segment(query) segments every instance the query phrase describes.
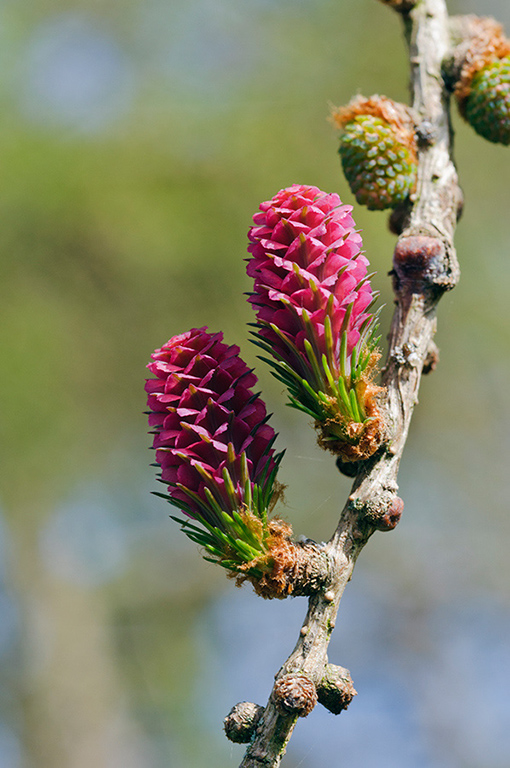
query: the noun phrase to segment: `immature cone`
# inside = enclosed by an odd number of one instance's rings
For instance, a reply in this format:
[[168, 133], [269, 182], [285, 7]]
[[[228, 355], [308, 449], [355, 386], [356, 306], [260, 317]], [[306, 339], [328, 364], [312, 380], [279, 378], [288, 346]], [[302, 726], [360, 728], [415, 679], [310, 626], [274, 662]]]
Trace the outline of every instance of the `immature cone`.
[[268, 418], [264, 403], [252, 389], [257, 379], [238, 354], [239, 347], [222, 344], [222, 333], [208, 333], [206, 328], [198, 328], [172, 338], [152, 355], [153, 361], [147, 367], [157, 378], [147, 380], [145, 387], [148, 394], [149, 422], [155, 433], [153, 446], [156, 450], [156, 460], [161, 468], [161, 482], [168, 485], [169, 495], [159, 494], [186, 514], [188, 521], [180, 521], [186, 534], [206, 549], [210, 559], [233, 571], [247, 571], [252, 575], [262, 575], [269, 567], [268, 545], [271, 535], [267, 514], [275, 493], [275, 477], [282, 454], [276, 455], [272, 447], [276, 436], [273, 429], [266, 423]]
[[305, 717], [311, 712], [316, 705], [318, 700], [317, 691], [313, 682], [307, 677], [303, 675], [294, 674], [287, 674], [276, 681], [273, 693], [274, 698], [277, 709], [283, 714], [290, 714]]
[[264, 707], [251, 702], [241, 702], [234, 706], [225, 718], [223, 722], [226, 735], [229, 740], [235, 743], [248, 743], [251, 739], [255, 731], [257, 725], [264, 711]]
[[393, 208], [402, 203], [415, 191], [417, 167], [416, 145], [413, 120], [407, 107], [380, 96], [373, 96], [368, 99], [357, 97], [348, 105], [335, 111], [332, 116], [333, 123], [342, 130], [339, 151], [345, 176], [358, 203], [365, 205], [372, 210]]
[[318, 701], [327, 709], [332, 713], [336, 715], [347, 708], [352, 701], [353, 697], [357, 695], [349, 670], [339, 666], [328, 663], [325, 667], [323, 676], [317, 687]]
[[464, 113], [467, 120], [478, 134], [490, 141], [506, 145], [510, 144], [510, 56], [491, 63], [475, 74], [472, 80], [470, 93], [464, 105]]
[[479, 135], [494, 143], [510, 144], [510, 43], [505, 37], [501, 26], [491, 19], [474, 19], [471, 24], [475, 31], [467, 48], [463, 53], [463, 60], [458, 81], [455, 86], [455, 94], [461, 114]]
[[351, 215], [352, 206], [343, 205], [338, 195], [324, 193], [316, 187], [295, 185], [281, 191], [270, 200], [261, 204], [249, 233], [251, 258], [246, 271], [254, 280], [254, 290], [249, 299], [257, 313], [255, 341], [272, 358], [263, 358], [272, 366], [274, 375], [288, 387], [290, 405], [315, 418], [320, 444], [349, 461], [366, 458], [376, 450], [382, 440], [382, 424], [376, 401], [379, 390], [371, 379], [378, 356], [375, 347], [376, 316], [368, 312], [375, 299], [367, 273], [368, 261], [361, 251], [362, 242]]

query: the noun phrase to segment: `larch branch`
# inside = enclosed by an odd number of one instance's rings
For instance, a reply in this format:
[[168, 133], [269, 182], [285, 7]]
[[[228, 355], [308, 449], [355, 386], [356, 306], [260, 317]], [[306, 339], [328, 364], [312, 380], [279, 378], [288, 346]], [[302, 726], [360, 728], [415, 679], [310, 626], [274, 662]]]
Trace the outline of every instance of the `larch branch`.
[[452, 238], [462, 200], [451, 155], [451, 133], [448, 108], [448, 94], [443, 83], [441, 67], [450, 47], [448, 14], [444, 0], [422, 0], [409, 10], [410, 3], [400, 4], [410, 57], [412, 106], [418, 118], [418, 179], [416, 196], [412, 203], [392, 216], [393, 226], [399, 233], [392, 270], [396, 304], [389, 339], [389, 349], [382, 380], [387, 388], [386, 411], [390, 437], [383, 449], [365, 463], [356, 478], [350, 495], [342, 511], [337, 529], [325, 547], [334, 571], [329, 587], [310, 597], [308, 611], [294, 650], [278, 672], [275, 685], [240, 768], [275, 768], [279, 766], [299, 714], [294, 711], [285, 711], [278, 699], [278, 685], [282, 678], [301, 676], [319, 688], [328, 666], [327, 650], [342, 595], [361, 550], [375, 530], [390, 530], [398, 521], [403, 505], [397, 494], [397, 474], [418, 392], [423, 369], [430, 370], [435, 348], [433, 339], [436, 328], [436, 305], [443, 293], [455, 286], [460, 276]]

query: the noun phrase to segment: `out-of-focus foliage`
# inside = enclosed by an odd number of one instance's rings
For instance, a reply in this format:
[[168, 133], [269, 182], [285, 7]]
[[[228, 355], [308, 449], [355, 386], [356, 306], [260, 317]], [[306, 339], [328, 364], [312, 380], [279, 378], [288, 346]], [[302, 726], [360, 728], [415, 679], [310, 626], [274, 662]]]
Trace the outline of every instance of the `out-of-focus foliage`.
[[[224, 332], [227, 343], [237, 343], [256, 369], [287, 454], [282, 469], [288, 515], [296, 530], [319, 540], [330, 535], [350, 484], [317, 448], [305, 418], [285, 408], [282, 390], [257, 360], [244, 323], [254, 319], [242, 293], [250, 288], [244, 267], [246, 232], [258, 203], [291, 183], [313, 184], [353, 202], [340, 168], [335, 132], [326, 120], [330, 103], [345, 104], [357, 91], [406, 100], [407, 66], [397, 17], [376, 0], [177, 0], [9, 1], [0, 7], [0, 365], [0, 483], [2, 566], [0, 574], [0, 768], [109, 767], [146, 768], [238, 765], [242, 751], [227, 744], [220, 721], [234, 702], [251, 697], [263, 704], [276, 669], [293, 645], [306, 606], [303, 600], [273, 604], [239, 591], [197, 553], [168, 518], [165, 503], [148, 495], [154, 484], [145, 429], [143, 379], [150, 352], [175, 334], [201, 324]], [[318, 710], [298, 728], [287, 758], [288, 767], [319, 768], [342, 754], [362, 766], [499, 768], [508, 762], [510, 710], [503, 685], [510, 667], [508, 464], [510, 452], [509, 360], [508, 149], [484, 142], [457, 119], [456, 156], [467, 201], [456, 239], [464, 275], [457, 290], [444, 298], [439, 313], [440, 366], [424, 383], [400, 480], [407, 513], [395, 534], [375, 537], [360, 560], [337, 627], [331, 661], [350, 667], [359, 696], [339, 720]], [[354, 209], [386, 306], [381, 328], [389, 323], [392, 301], [388, 277], [394, 240], [386, 229], [386, 214]], [[510, 26], [507, 3], [486, 0], [481, 9]], [[451, 12], [474, 12], [477, 2], [449, 2]]]

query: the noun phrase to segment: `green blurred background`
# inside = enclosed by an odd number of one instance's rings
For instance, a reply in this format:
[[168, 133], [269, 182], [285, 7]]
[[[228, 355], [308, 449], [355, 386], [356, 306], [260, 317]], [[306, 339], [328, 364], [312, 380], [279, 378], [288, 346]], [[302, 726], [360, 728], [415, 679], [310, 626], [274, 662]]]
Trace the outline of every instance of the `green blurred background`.
[[[358, 92], [407, 100], [408, 71], [398, 18], [377, 0], [5, 0], [0, 3], [0, 285], [1, 437], [0, 542], [0, 768], [224, 768], [239, 764], [244, 750], [225, 741], [220, 722], [233, 704], [244, 699], [265, 703], [275, 671], [293, 647], [307, 605], [303, 599], [273, 603], [257, 599], [247, 586], [238, 591], [176, 528], [163, 501], [149, 495], [155, 485], [144, 413], [144, 367], [152, 350], [173, 335], [203, 324], [222, 331], [256, 369], [282, 447], [287, 448], [281, 479], [288, 484], [286, 507], [280, 511], [299, 532], [321, 541], [330, 537], [350, 484], [319, 449], [305, 417], [284, 407], [285, 397], [248, 342], [246, 323], [252, 320], [243, 292], [251, 289], [244, 268], [247, 229], [260, 202], [291, 183], [313, 184], [354, 202], [340, 171], [335, 132], [326, 120], [331, 104], [342, 105]], [[510, 439], [509, 202], [510, 149], [485, 143], [454, 115], [457, 161], [467, 202], [456, 240], [463, 271], [459, 289], [443, 298], [439, 314], [440, 366], [424, 383], [399, 479], [406, 512], [395, 533], [375, 536], [361, 557], [345, 596], [330, 653], [330, 661], [349, 667], [360, 695], [339, 719], [319, 708], [296, 729], [284, 764], [290, 768], [354, 765], [364, 768], [507, 768], [510, 763], [510, 517], [508, 513]], [[386, 214], [354, 209], [384, 302], [383, 331], [388, 327], [392, 303], [389, 277], [394, 238], [387, 230]], [[491, 13], [510, 28], [508, 0], [449, 0], [450, 13]]]

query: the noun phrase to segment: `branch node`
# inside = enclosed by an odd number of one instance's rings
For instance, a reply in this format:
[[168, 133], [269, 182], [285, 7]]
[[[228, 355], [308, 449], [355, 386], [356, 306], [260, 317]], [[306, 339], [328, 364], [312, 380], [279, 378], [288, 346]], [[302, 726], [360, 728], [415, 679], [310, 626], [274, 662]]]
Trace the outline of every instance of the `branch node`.
[[244, 701], [235, 705], [224, 719], [223, 723], [225, 732], [228, 739], [235, 743], [248, 743], [251, 739], [258, 723], [264, 711], [264, 707], [251, 702]]
[[317, 692], [315, 685], [307, 676], [300, 674], [288, 674], [277, 680], [274, 687], [273, 692], [276, 707], [281, 714], [292, 715], [296, 715], [300, 717], [306, 717], [313, 709], [317, 703], [318, 699]]
[[363, 536], [364, 527], [369, 526], [376, 530], [385, 531], [393, 530], [400, 520], [404, 506], [404, 501], [393, 492], [391, 495], [387, 492], [380, 499], [377, 503], [370, 500], [357, 499], [353, 502], [351, 502], [351, 506], [358, 514], [359, 525], [360, 529], [359, 534]]
[[374, 522], [374, 526], [377, 530], [384, 531], [394, 530], [401, 518], [404, 507], [404, 503], [402, 499], [396, 496], [387, 511]]
[[352, 679], [348, 669], [332, 664], [326, 664], [323, 677], [317, 687], [318, 701], [335, 716], [348, 707], [354, 696], [358, 694], [354, 688]]
[[290, 595], [297, 596], [309, 596], [318, 592], [327, 587], [331, 580], [332, 565], [329, 557], [323, 547], [309, 539], [296, 543], [291, 540], [292, 528], [282, 521], [272, 520], [270, 524], [272, 535], [269, 548], [269, 555], [272, 561], [271, 569], [258, 578], [244, 574], [233, 574], [239, 587], [246, 580], [251, 582], [257, 594], [267, 599], [283, 599]]
[[432, 287], [437, 283], [436, 276], [441, 273], [445, 257], [445, 247], [442, 241], [438, 238], [422, 235], [403, 236], [397, 243], [394, 253], [393, 264], [395, 275], [398, 283], [397, 287], [399, 291], [404, 290], [414, 293], [423, 293], [427, 287]]

